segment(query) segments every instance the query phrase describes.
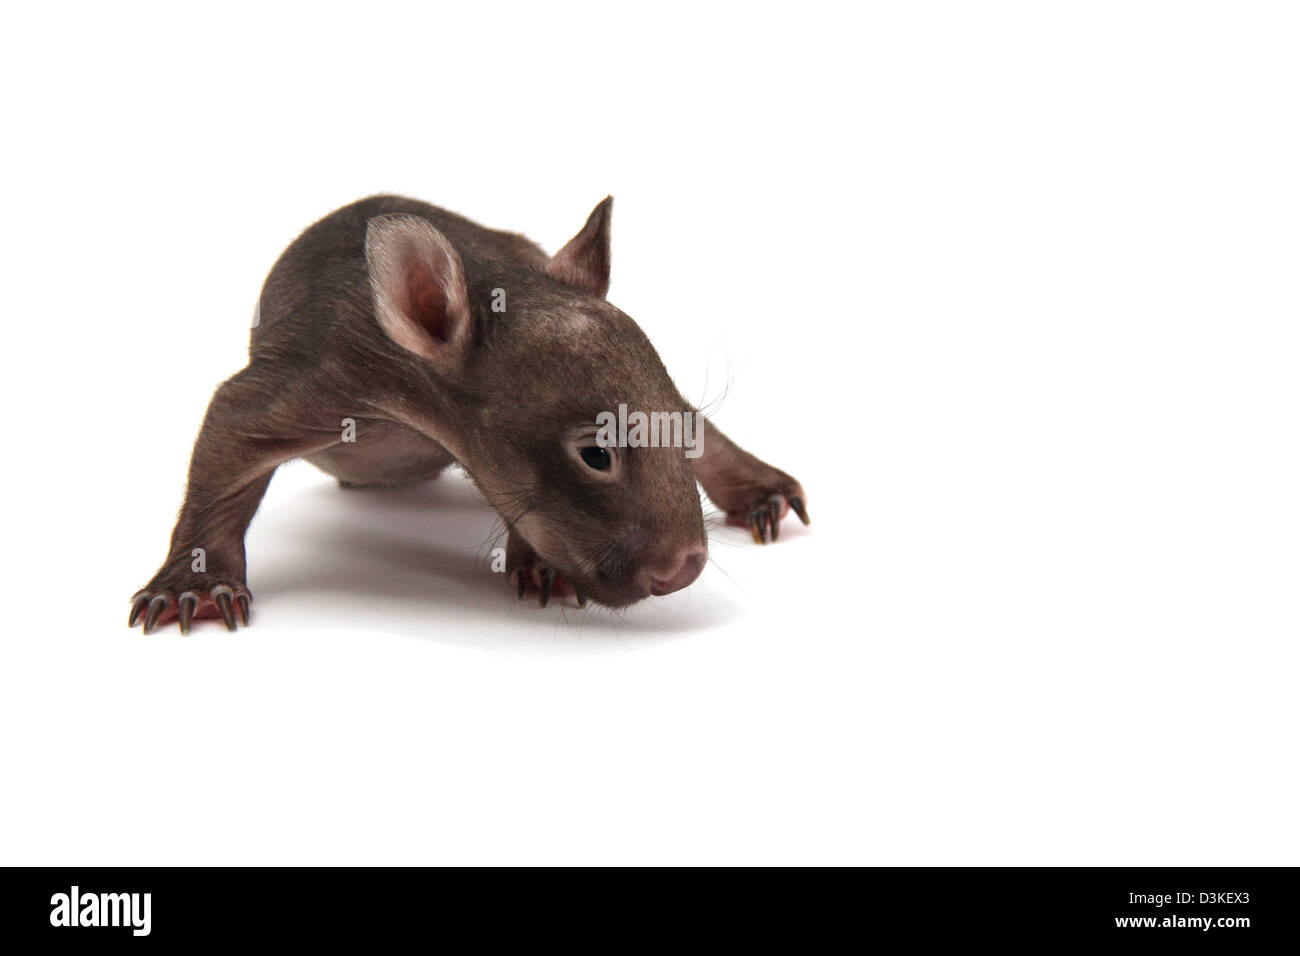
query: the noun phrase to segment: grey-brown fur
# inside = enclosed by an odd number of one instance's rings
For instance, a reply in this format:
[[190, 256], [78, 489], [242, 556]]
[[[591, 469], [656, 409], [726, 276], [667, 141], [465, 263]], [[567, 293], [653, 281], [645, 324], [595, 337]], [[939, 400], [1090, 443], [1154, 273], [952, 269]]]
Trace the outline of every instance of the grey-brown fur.
[[[453, 461], [461, 464], [510, 527], [509, 568], [521, 591], [570, 592], [616, 607], [681, 586], [697, 575], [707, 543], [695, 481], [734, 523], [750, 525], [756, 540], [775, 540], [788, 501], [806, 520], [799, 483], [737, 447], [706, 423], [702, 456], [693, 462], [678, 448], [617, 449], [616, 466], [594, 474], [579, 452], [598, 413], [618, 408], [689, 411], [647, 338], [633, 321], [603, 298], [608, 283], [610, 199], [598, 205], [581, 232], [553, 258], [523, 236], [486, 229], [445, 210], [401, 196], [375, 196], [338, 210], [307, 229], [281, 256], [266, 279], [251, 340], [249, 365], [217, 389], [194, 447], [186, 496], [167, 559], [148, 586], [133, 598], [132, 623], [144, 616], [147, 631], [176, 616], [186, 631], [192, 618], [220, 614], [234, 628], [236, 607], [248, 619], [243, 537], [276, 466], [303, 456], [347, 485], [396, 483], [432, 478]], [[191, 571], [193, 548], [206, 551], [206, 571]], [[342, 441], [343, 419], [356, 421], [356, 443]], [[506, 312], [491, 310], [497, 289], [505, 290]]]

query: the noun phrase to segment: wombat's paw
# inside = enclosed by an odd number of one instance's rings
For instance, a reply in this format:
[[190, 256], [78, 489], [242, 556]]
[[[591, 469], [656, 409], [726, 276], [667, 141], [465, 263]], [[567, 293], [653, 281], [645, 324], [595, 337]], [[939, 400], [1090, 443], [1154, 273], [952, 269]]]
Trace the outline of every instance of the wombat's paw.
[[810, 521], [804, 502], [803, 492], [797, 481], [791, 479], [781, 490], [759, 492], [743, 506], [727, 512], [727, 524], [750, 528], [755, 543], [763, 544], [778, 541], [780, 522], [791, 509], [806, 527]]
[[169, 587], [153, 583], [133, 596], [128, 626], [133, 627], [143, 617], [144, 634], [150, 634], [158, 626], [178, 619], [181, 633], [188, 634], [193, 620], [220, 617], [231, 632], [237, 629], [236, 608], [246, 628], [250, 618], [251, 594], [241, 582], [228, 583], [214, 579], [205, 585], [181, 587]]
[[573, 597], [578, 607], [584, 607], [586, 602], [582, 594], [543, 560], [522, 538], [512, 532], [507, 547], [507, 576], [512, 585], [516, 587], [518, 598], [522, 599], [535, 592], [538, 596], [539, 607], [547, 607], [553, 597], [562, 601], [569, 596]]

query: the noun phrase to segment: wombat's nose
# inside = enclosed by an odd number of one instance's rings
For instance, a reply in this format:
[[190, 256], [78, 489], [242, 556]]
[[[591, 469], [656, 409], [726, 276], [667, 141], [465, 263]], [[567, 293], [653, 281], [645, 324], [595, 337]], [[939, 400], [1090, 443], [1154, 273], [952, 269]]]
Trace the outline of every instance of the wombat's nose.
[[691, 584], [700, 574], [706, 561], [707, 551], [703, 545], [695, 544], [677, 551], [674, 557], [656, 566], [645, 567], [639, 572], [648, 585], [649, 593], [653, 595], [665, 595], [679, 590]]

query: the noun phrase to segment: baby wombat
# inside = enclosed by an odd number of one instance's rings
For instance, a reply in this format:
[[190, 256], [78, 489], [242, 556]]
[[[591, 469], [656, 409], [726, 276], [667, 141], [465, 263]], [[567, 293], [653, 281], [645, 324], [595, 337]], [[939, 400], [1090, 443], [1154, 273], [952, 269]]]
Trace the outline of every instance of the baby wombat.
[[647, 338], [629, 317], [605, 300], [610, 271], [610, 197], [598, 204], [579, 233], [552, 258], [521, 235], [487, 229], [443, 209], [400, 196], [375, 196], [344, 207], [311, 226], [282, 254], [265, 281], [251, 338], [249, 365], [216, 390], [194, 447], [184, 503], [163, 567], [132, 599], [129, 624], [143, 619], [145, 633], [175, 618], [184, 634], [194, 618], [220, 616], [233, 631], [237, 612], [248, 624], [251, 597], [245, 582], [244, 534], [278, 464], [301, 456], [336, 477], [343, 487], [394, 484], [434, 478], [449, 464], [459, 463], [507, 523], [506, 568], [520, 596], [535, 589], [544, 607], [554, 594], [619, 607], [684, 588], [700, 575], [708, 549], [696, 481], [732, 523], [750, 527], [756, 542], [774, 541], [788, 508], [808, 522], [799, 482], [737, 447], [682, 398]]

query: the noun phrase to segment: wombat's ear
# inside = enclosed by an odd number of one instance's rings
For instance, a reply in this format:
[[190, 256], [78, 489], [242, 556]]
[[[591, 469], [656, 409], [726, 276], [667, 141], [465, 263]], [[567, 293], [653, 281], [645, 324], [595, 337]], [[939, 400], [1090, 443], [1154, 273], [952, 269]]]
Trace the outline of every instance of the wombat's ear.
[[370, 220], [367, 227], [365, 250], [376, 314], [381, 327], [394, 342], [418, 355], [441, 362], [452, 353], [465, 347], [472, 337], [472, 316], [462, 261], [448, 240], [424, 218], [408, 215], [383, 215]]
[[564, 283], [603, 298], [608, 290], [610, 270], [610, 224], [613, 199], [609, 196], [595, 207], [581, 231], [553, 256], [545, 269], [548, 274]]

